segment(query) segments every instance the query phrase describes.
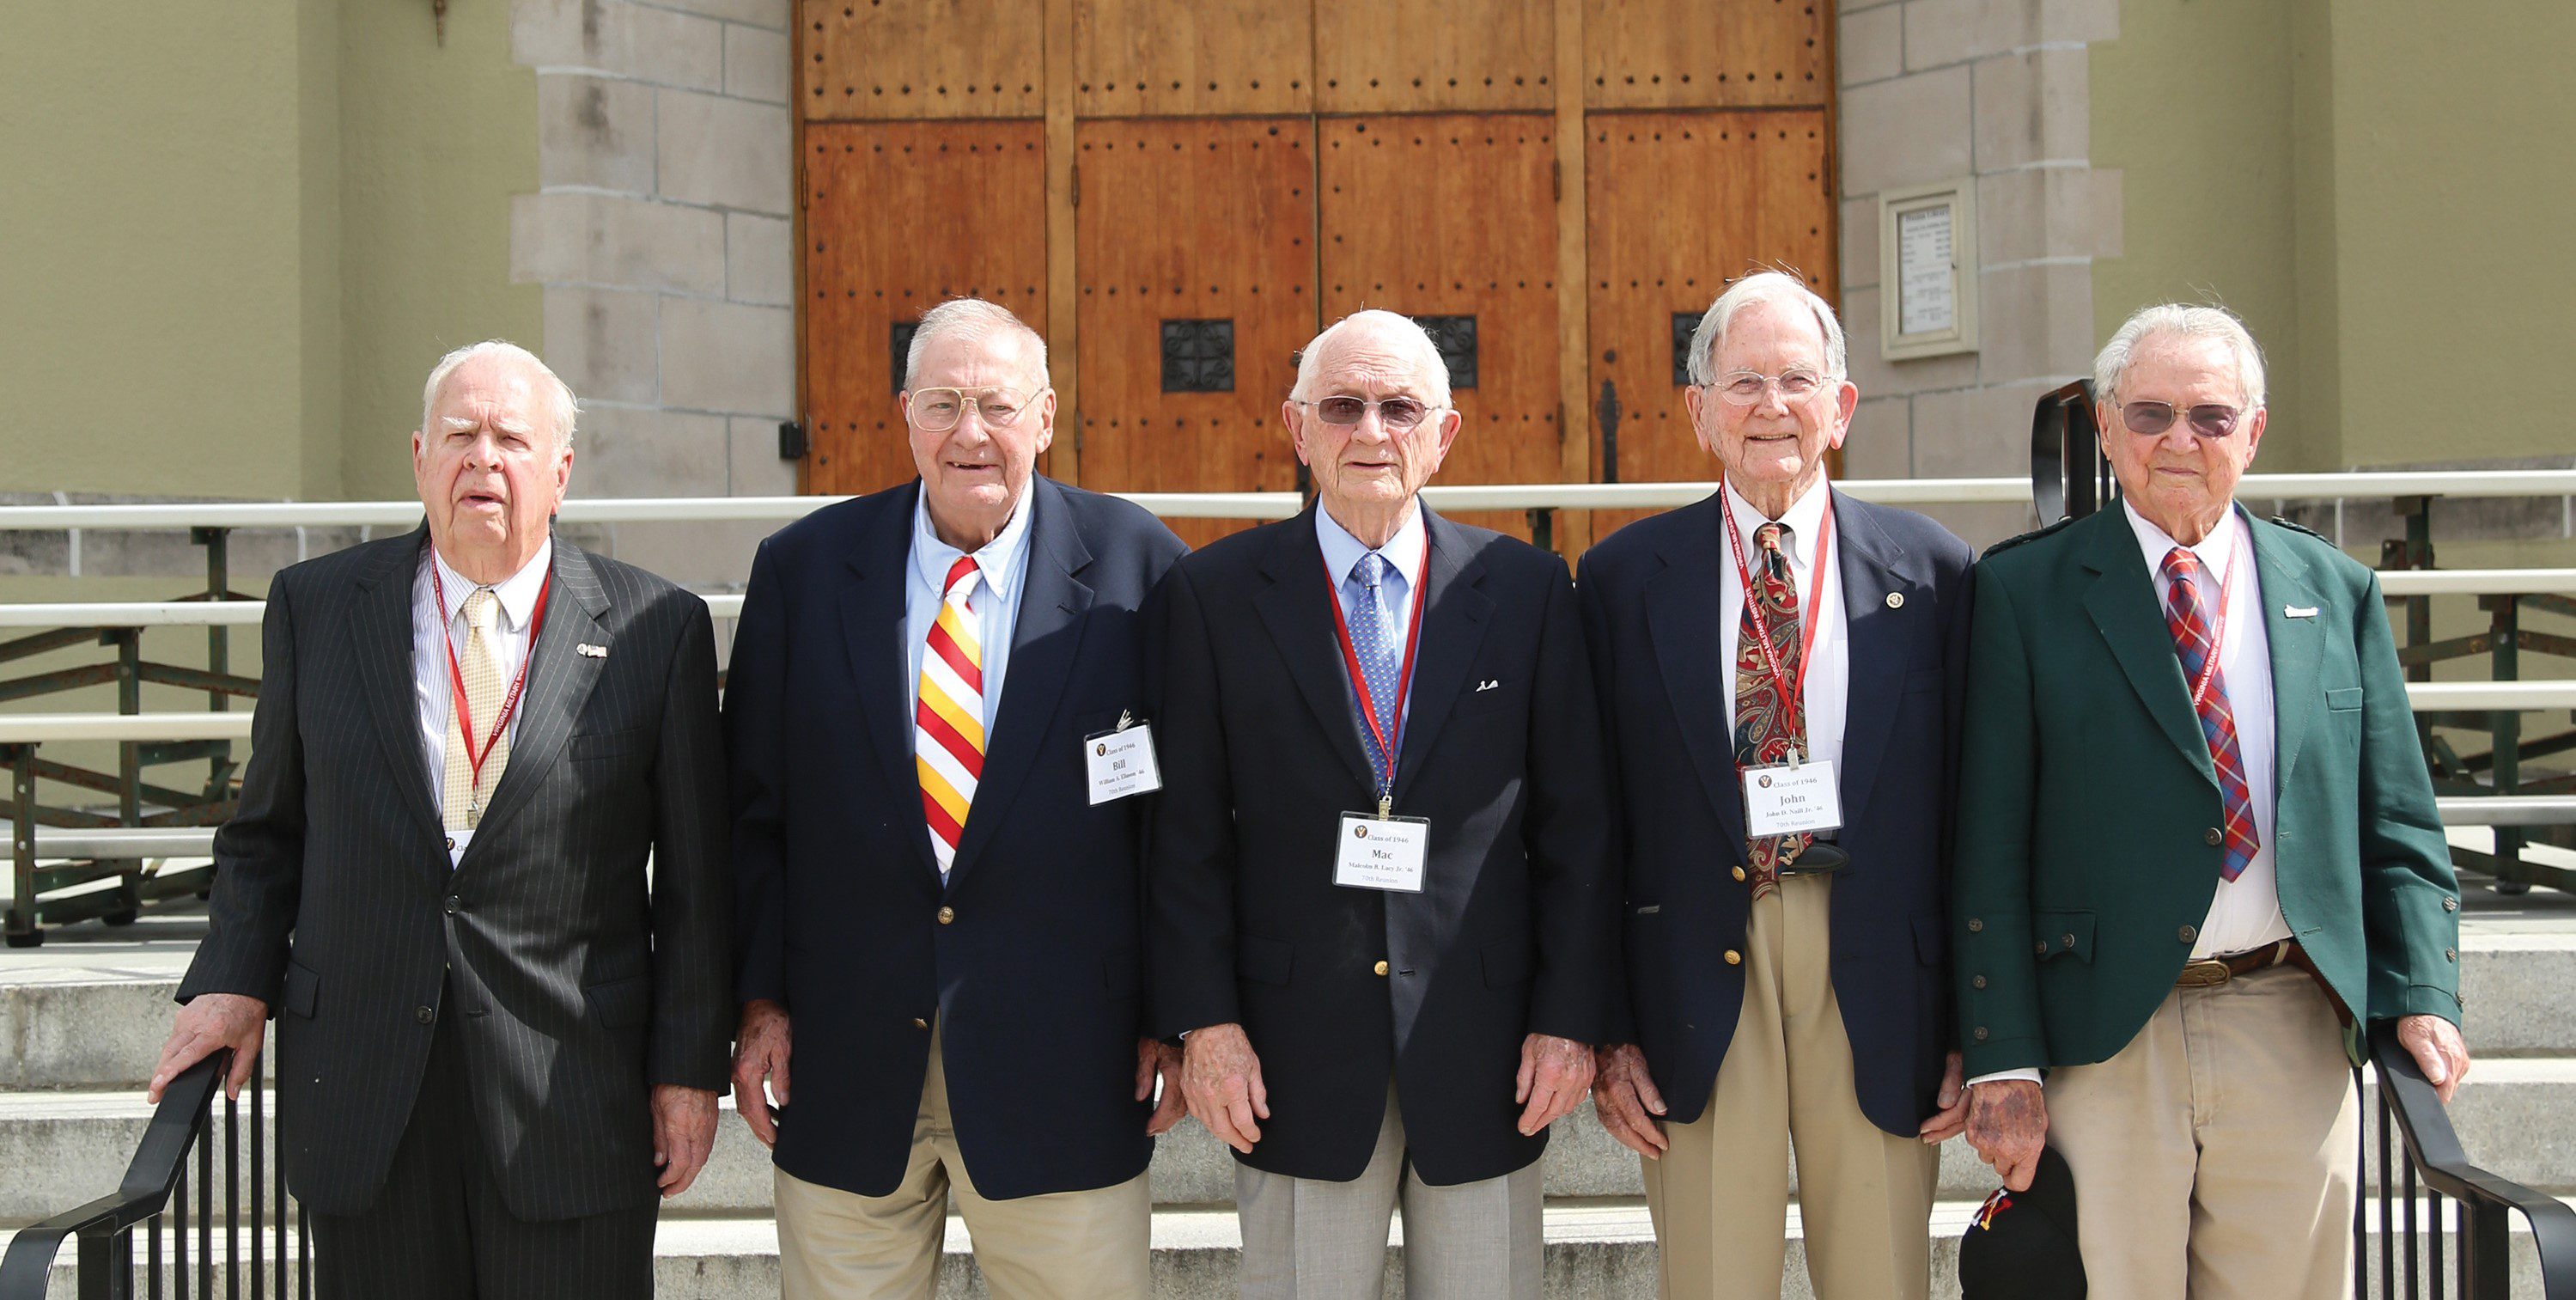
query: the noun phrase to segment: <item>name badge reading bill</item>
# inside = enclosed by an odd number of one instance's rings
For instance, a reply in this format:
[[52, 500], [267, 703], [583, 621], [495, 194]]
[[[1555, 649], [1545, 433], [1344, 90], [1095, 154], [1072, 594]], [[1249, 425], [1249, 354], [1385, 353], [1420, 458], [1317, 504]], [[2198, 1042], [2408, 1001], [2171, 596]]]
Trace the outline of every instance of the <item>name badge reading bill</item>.
[[1743, 771], [1747, 835], [1757, 838], [1833, 830], [1840, 827], [1839, 795], [1833, 762], [1812, 760], [1796, 766], [1767, 766]]
[[1083, 748], [1088, 777], [1088, 801], [1093, 806], [1130, 796], [1160, 790], [1161, 783], [1150, 723], [1137, 723], [1085, 738]]
[[1380, 817], [1371, 813], [1352, 812], [1341, 815], [1334, 881], [1339, 886], [1418, 894], [1423, 890], [1430, 828], [1428, 819], [1412, 817]]

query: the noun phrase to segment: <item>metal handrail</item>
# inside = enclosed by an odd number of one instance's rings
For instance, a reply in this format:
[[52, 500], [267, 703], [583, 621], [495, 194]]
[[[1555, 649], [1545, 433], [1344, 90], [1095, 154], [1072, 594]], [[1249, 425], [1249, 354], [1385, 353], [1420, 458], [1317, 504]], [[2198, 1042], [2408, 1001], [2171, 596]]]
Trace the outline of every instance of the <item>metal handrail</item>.
[[106, 1266], [106, 1251], [92, 1252], [89, 1243], [117, 1238], [160, 1215], [169, 1205], [185, 1169], [186, 1158], [212, 1125], [212, 1102], [232, 1061], [232, 1050], [225, 1047], [186, 1069], [166, 1088], [116, 1192], [55, 1215], [16, 1233], [0, 1263], [0, 1300], [46, 1300], [54, 1261], [64, 1241], [79, 1237], [83, 1242], [82, 1271]]
[[[2542, 1300], [2576, 1300], [2576, 1211], [2557, 1199], [2470, 1164], [2436, 1090], [2398, 1038], [2393, 1020], [2373, 1024], [2368, 1043], [2380, 1099], [2382, 1176], [2378, 1190], [2383, 1296], [2397, 1295], [2397, 1203], [2405, 1204], [2403, 1230], [2411, 1237], [2416, 1230], [2414, 1183], [2460, 1202], [2458, 1262], [2462, 1296], [2468, 1300], [2507, 1296], [2511, 1265], [2508, 1214], [2519, 1214], [2532, 1229]], [[2386, 1178], [2386, 1125], [2391, 1119], [2402, 1138], [2408, 1165], [2402, 1193]], [[2437, 1203], [2429, 1224], [2432, 1235], [2433, 1295], [2442, 1295], [2440, 1240], [2444, 1229]], [[2410, 1239], [2403, 1254], [2409, 1276], [2405, 1294], [2415, 1296], [2417, 1253]], [[2356, 1255], [2366, 1263], [2367, 1221], [2357, 1210], [2355, 1232]], [[2368, 1291], [2366, 1266], [2355, 1279], [2361, 1293]]]
[[[215, 600], [65, 602], [0, 604], [0, 628], [233, 627], [258, 625], [265, 614], [265, 600]], [[2576, 594], [2576, 568], [2540, 569], [2393, 570], [2378, 575], [2384, 596], [2397, 597], [2461, 594]], [[715, 618], [738, 618], [742, 599], [739, 593], [704, 594]]]
[[[415, 501], [160, 503], [0, 507], [0, 530], [357, 527], [405, 527], [419, 523], [422, 508]], [[2245, 500], [2378, 499], [2433, 496], [2490, 498], [2576, 495], [2576, 470], [2509, 470], [2505, 471], [2359, 472], [2252, 474], [2240, 480], [2237, 496]], [[1437, 485], [1425, 488], [1425, 500], [1444, 510], [1659, 508], [1688, 504], [1717, 490], [1714, 480], [1607, 484]], [[840, 496], [579, 498], [565, 502], [560, 517], [568, 523], [787, 521], [849, 498]], [[1856, 498], [1894, 504], [2027, 504], [2034, 499], [2028, 477], [1973, 477], [1941, 479], [1854, 479], [1836, 485]], [[1294, 492], [1212, 492], [1208, 493], [1118, 493], [1162, 517], [1273, 519], [1293, 516], [1304, 504]]]

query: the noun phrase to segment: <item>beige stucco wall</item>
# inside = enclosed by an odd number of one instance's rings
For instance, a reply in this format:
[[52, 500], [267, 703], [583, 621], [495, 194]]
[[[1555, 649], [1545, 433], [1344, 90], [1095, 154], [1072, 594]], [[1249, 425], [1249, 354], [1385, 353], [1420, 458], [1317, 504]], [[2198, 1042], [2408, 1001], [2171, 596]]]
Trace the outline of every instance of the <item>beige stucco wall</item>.
[[2094, 162], [2124, 171], [2125, 249], [2093, 263], [2097, 336], [2140, 303], [2176, 296], [2216, 298], [2244, 315], [2272, 359], [2274, 418], [2263, 467], [2304, 470], [2543, 457], [2576, 449], [2553, 409], [2565, 355], [2576, 338], [2567, 305], [2576, 295], [2576, 243], [2566, 236], [2576, 182], [2576, 82], [2563, 75], [2563, 51], [2576, 46], [2576, 7], [2557, 0], [2430, 6], [2400, 0], [2293, 0], [2280, 4], [2214, 4], [2196, 0], [2123, 0], [2119, 38], [2091, 46]]
[[362, 0], [128, 0], [114, 4], [0, 5], [0, 233], [0, 491], [312, 499], [408, 494], [402, 435], [416, 422], [418, 379], [442, 348], [495, 333], [542, 345], [539, 292], [509, 281], [509, 196], [536, 188], [535, 76], [509, 61], [509, 0], [452, 0], [445, 48], [437, 46], [427, 7]]

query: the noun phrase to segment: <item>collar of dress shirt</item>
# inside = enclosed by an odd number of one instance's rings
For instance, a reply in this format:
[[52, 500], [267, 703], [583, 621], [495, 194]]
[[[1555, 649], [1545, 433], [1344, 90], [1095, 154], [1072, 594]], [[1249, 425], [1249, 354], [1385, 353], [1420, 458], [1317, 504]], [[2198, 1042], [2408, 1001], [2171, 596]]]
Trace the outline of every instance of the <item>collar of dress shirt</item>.
[[[1790, 533], [1790, 556], [1793, 567], [1812, 569], [1815, 558], [1814, 549], [1820, 536], [1823, 517], [1830, 500], [1829, 483], [1820, 477], [1818, 482], [1791, 504], [1779, 521]], [[1756, 530], [1763, 524], [1772, 521], [1743, 497], [1730, 483], [1724, 489], [1727, 505], [1748, 565], [1752, 562]]]
[[[1407, 593], [1417, 589], [1427, 560], [1427, 529], [1417, 497], [1404, 522], [1385, 546], [1376, 549], [1405, 581]], [[1372, 549], [1360, 541], [1319, 504], [1315, 511], [1317, 534], [1325, 565], [1337, 591], [1348, 582], [1357, 563]]]
[[[500, 629], [515, 632], [528, 627], [539, 594], [550, 571], [552, 542], [550, 536], [528, 563], [494, 588], [500, 607]], [[444, 616], [448, 626], [454, 624], [465, 602], [478, 587], [449, 564], [433, 545], [429, 547], [445, 596]]]
[[[983, 579], [998, 599], [1008, 603], [1012, 598], [1021, 567], [1017, 562], [1026, 549], [1035, 491], [1034, 482], [1022, 494], [1011, 515], [993, 539], [972, 553]], [[938, 538], [927, 509], [927, 486], [917, 493], [912, 544], [913, 563], [921, 581], [933, 592], [943, 592], [948, 572], [957, 558], [967, 553]]]
[[[2238, 552], [2238, 539], [2244, 528], [2237, 509], [2232, 505], [2220, 521], [2199, 544], [2189, 548], [2200, 560], [2212, 593], [2223, 590], [2229, 568]], [[2180, 543], [2159, 526], [2141, 516], [2130, 502], [2123, 499], [2122, 507], [2140, 545], [2151, 580], [2160, 583], [2165, 559]]]

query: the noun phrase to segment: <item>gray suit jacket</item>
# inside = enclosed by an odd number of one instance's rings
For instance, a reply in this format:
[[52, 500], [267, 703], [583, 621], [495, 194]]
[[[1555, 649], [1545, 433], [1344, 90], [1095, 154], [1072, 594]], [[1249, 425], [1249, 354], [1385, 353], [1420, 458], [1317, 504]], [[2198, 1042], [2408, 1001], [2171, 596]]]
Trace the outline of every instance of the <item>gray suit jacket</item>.
[[378, 1196], [416, 1097], [438, 1016], [457, 1016], [486, 1155], [512, 1211], [524, 1219], [561, 1219], [646, 1203], [656, 1197], [648, 1085], [726, 1086], [732, 1013], [724, 792], [711, 622], [703, 601], [663, 580], [556, 539], [548, 612], [535, 644], [510, 759], [474, 840], [452, 872], [413, 704], [411, 594], [425, 529], [291, 566], [273, 582], [263, 635], [264, 668], [240, 810], [217, 834], [210, 927], [178, 994], [237, 993], [264, 999], [275, 1013], [283, 1159], [293, 1192], [318, 1213], [360, 1213]]

